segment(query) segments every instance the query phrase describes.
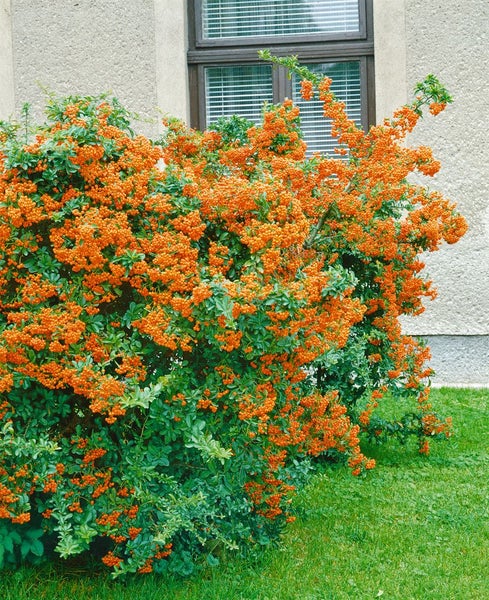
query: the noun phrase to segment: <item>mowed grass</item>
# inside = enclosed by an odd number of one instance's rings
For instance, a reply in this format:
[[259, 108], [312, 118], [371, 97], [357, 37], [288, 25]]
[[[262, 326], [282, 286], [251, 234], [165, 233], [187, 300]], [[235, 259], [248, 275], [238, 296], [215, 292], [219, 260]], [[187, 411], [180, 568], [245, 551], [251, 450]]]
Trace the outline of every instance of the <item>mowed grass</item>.
[[377, 459], [377, 468], [365, 479], [354, 479], [345, 468], [326, 468], [295, 500], [299, 518], [287, 530], [279, 547], [267, 549], [257, 557], [244, 559], [230, 556], [218, 567], [207, 568], [191, 579], [145, 576], [114, 582], [105, 574], [92, 572], [85, 566], [71, 562], [63, 566], [47, 566], [0, 572], [1, 600], [154, 600], [307, 600], [346, 599], [489, 600], [489, 390], [438, 389], [432, 392], [434, 405], [453, 417], [455, 434], [448, 443], [434, 443], [429, 457], [419, 456], [414, 446], [403, 446], [393, 443], [380, 447], [365, 447], [366, 452]]

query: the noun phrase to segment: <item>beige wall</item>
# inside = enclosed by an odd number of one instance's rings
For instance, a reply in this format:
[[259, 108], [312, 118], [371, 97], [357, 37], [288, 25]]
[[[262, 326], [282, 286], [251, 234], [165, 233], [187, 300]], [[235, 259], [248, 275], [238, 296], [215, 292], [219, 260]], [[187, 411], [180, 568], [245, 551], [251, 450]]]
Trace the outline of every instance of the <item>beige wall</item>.
[[427, 271], [439, 291], [438, 299], [428, 304], [424, 315], [405, 321], [405, 329], [410, 333], [426, 336], [433, 352], [439, 383], [480, 384], [489, 385], [489, 147], [486, 128], [488, 87], [487, 68], [489, 57], [489, 3], [485, 0], [467, 0], [461, 4], [458, 0], [433, 1], [419, 0], [374, 0], [377, 116], [380, 120], [410, 96], [413, 86], [431, 72], [437, 75], [453, 95], [454, 103], [437, 118], [426, 117], [408, 143], [431, 145], [443, 166], [436, 178], [427, 180], [428, 186], [441, 191], [456, 203], [469, 222], [469, 231], [461, 242], [426, 257]]
[[394, 110], [407, 102], [406, 47], [405, 16], [405, 0], [373, 0], [374, 12], [374, 39], [376, 110], [377, 122], [381, 122], [386, 117], [390, 116]]
[[456, 0], [446, 0], [442, 3], [406, 0], [407, 79], [409, 87], [427, 73], [435, 73], [446, 85], [454, 97], [454, 103], [437, 119], [425, 119], [412, 141], [420, 143], [428, 142], [442, 162], [443, 168], [431, 184], [456, 202], [469, 223], [469, 232], [461, 242], [452, 248], [445, 248], [427, 261], [429, 269], [438, 285], [439, 297], [412, 327], [416, 332], [426, 333], [474, 335], [489, 334], [489, 145], [487, 141], [487, 105], [488, 99], [487, 66], [489, 58], [489, 3], [485, 0], [467, 0], [462, 4]]
[[187, 39], [188, 39], [186, 17], [186, 0], [155, 0], [156, 68], [156, 78], [158, 106], [161, 111], [188, 121], [189, 117], [189, 94], [186, 61]]
[[161, 113], [168, 113], [186, 119], [188, 115], [188, 89], [186, 67], [186, 0], [0, 0], [0, 118], [5, 118], [27, 101], [33, 105], [35, 118], [40, 119], [47, 91], [58, 95], [112, 93], [127, 107], [141, 116], [136, 128], [149, 136], [158, 132]]
[[438, 118], [426, 117], [410, 139], [409, 144], [426, 144], [432, 146], [443, 167], [435, 179], [425, 180], [432, 187], [438, 189], [456, 202], [469, 223], [469, 233], [455, 247], [444, 247], [442, 251], [427, 257], [428, 268], [439, 289], [439, 298], [428, 306], [425, 314], [408, 323], [409, 331], [421, 334], [457, 334], [470, 335], [489, 334], [489, 160], [486, 125], [487, 115], [487, 62], [489, 58], [489, 3], [485, 0], [471, 0], [464, 2], [462, 11], [458, 0], [446, 0], [442, 3], [419, 0], [375, 0], [376, 86], [378, 119], [386, 116], [408, 96], [416, 83], [430, 73], [436, 74], [454, 96], [454, 103]]
[[154, 132], [157, 102], [155, 40], [154, 25], [154, 9], [152, 0], [133, 0], [126, 2], [114, 0], [11, 0], [12, 35], [15, 79], [14, 88], [17, 109], [26, 101], [32, 103], [35, 117], [40, 118], [45, 101], [46, 92], [62, 96], [71, 94], [94, 95], [104, 92], [112, 93], [130, 110], [140, 114], [142, 121], [137, 125], [138, 129], [146, 133]]
[[14, 83], [13, 54], [11, 30], [11, 13], [10, 0], [0, 0], [0, 120], [7, 120], [12, 114], [14, 110]]

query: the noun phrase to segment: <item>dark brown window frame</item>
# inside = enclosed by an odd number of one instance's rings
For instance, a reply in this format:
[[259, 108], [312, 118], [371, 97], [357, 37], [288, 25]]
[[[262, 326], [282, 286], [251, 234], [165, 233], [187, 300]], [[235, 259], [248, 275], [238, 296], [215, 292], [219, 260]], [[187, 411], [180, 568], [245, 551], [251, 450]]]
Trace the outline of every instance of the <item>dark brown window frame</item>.
[[[360, 27], [358, 32], [319, 34], [310, 34], [298, 36], [264, 36], [253, 38], [228, 38], [220, 40], [204, 40], [201, 31], [202, 0], [188, 0], [189, 49], [187, 56], [190, 91], [190, 122], [193, 127], [203, 129], [208, 125], [205, 121], [205, 84], [204, 71], [206, 67], [213, 66], [251, 64], [259, 64], [258, 50], [266, 48], [273, 54], [279, 56], [295, 55], [302, 63], [318, 63], [348, 61], [359, 61], [361, 76], [362, 125], [366, 129], [375, 122], [374, 57], [373, 24], [373, 0], [359, 0]], [[292, 84], [284, 68], [274, 69], [273, 79], [274, 101], [278, 102], [292, 95]]]

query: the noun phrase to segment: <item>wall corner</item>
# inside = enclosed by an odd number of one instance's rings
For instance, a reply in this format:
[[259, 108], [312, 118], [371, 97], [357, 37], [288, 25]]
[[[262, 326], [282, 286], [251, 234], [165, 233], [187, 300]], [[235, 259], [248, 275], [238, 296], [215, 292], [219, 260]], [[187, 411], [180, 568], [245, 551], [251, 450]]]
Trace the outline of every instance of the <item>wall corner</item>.
[[407, 100], [407, 70], [405, 16], [405, 0], [374, 0], [373, 4], [374, 14], [374, 37], [375, 71], [376, 119], [379, 124], [383, 119], [392, 115], [393, 111], [405, 104]]
[[13, 115], [15, 108], [15, 87], [13, 61], [12, 26], [11, 19], [11, 4], [10, 0], [0, 0], [0, 97], [0, 119], [6, 120]]
[[189, 98], [187, 60], [187, 19], [186, 0], [154, 0], [155, 20], [156, 77], [156, 82], [158, 109], [169, 115], [174, 116], [189, 122]]

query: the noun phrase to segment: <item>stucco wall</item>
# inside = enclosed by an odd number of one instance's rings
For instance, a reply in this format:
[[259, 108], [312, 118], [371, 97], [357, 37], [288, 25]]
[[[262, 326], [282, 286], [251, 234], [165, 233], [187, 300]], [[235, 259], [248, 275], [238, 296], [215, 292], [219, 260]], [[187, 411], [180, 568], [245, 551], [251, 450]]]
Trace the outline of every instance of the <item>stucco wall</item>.
[[[140, 114], [143, 119], [155, 117], [155, 108], [157, 104], [155, 52], [154, 9], [152, 0], [132, 0], [128, 3], [115, 0], [11, 0], [15, 98], [17, 110], [26, 101], [33, 103], [36, 118], [45, 102], [45, 89], [58, 95], [113, 93], [129, 109]], [[155, 126], [148, 123], [142, 123], [137, 127], [144, 131], [152, 130]]]
[[427, 140], [441, 160], [443, 167], [432, 184], [456, 202], [469, 223], [469, 232], [461, 242], [452, 248], [446, 248], [427, 260], [428, 267], [438, 285], [439, 297], [411, 327], [418, 333], [472, 335], [489, 334], [489, 146], [487, 142], [487, 66], [489, 58], [489, 3], [485, 0], [465, 0], [462, 11], [460, 2], [453, 0], [425, 2], [418, 0], [406, 0], [407, 79], [409, 83], [419, 80], [425, 73], [436, 73], [454, 96], [454, 104], [437, 119], [425, 119], [412, 141], [422, 143]]
[[422, 124], [413, 140], [420, 143], [427, 138], [444, 166], [432, 186], [439, 189], [456, 202], [469, 223], [469, 230], [464, 239], [452, 248], [445, 248], [427, 259], [427, 268], [439, 290], [439, 296], [419, 319], [408, 325], [410, 331], [426, 335], [434, 356], [433, 365], [438, 374], [434, 382], [477, 385], [489, 383], [489, 152], [486, 130], [487, 108], [487, 64], [489, 57], [489, 4], [484, 0], [466, 0], [462, 5], [455, 0], [424, 2], [417, 0], [406, 0], [407, 79], [410, 84], [429, 72], [436, 73], [447, 86], [454, 98], [454, 104], [437, 119], [427, 120]]
[[458, 243], [426, 257], [427, 272], [436, 285], [439, 295], [435, 301], [428, 303], [425, 313], [419, 317], [405, 321], [405, 329], [410, 333], [426, 336], [432, 350], [437, 383], [477, 385], [489, 383], [489, 149], [487, 142], [487, 64], [489, 57], [489, 3], [485, 0], [467, 0], [462, 4], [456, 0], [374, 0], [376, 13], [376, 86], [379, 118], [389, 113], [404, 96], [408, 98], [415, 83], [429, 73], [436, 74], [454, 96], [454, 104], [437, 118], [426, 117], [408, 143], [430, 145], [443, 165], [441, 172], [427, 183], [457, 203], [469, 224], [469, 233]]
[[11, 13], [10, 0], [0, 0], [0, 120], [7, 120], [12, 114], [14, 110], [14, 83], [13, 54], [11, 30]]
[[489, 57], [489, 3], [485, 0], [468, 0], [461, 11], [459, 2], [452, 0], [426, 2], [422, 0], [376, 0], [376, 69], [377, 113], [380, 120], [409, 97], [414, 84], [429, 73], [435, 73], [454, 95], [454, 104], [436, 118], [425, 117], [409, 141], [410, 145], [429, 144], [442, 163], [442, 170], [435, 178], [426, 180], [430, 187], [437, 189], [456, 202], [469, 223], [469, 233], [455, 247], [446, 247], [426, 258], [428, 269], [439, 290], [439, 298], [428, 305], [425, 314], [407, 323], [410, 332], [422, 334], [451, 334], [468, 335], [489, 334], [489, 239], [489, 154], [486, 129], [487, 109], [487, 61]]
[[158, 107], [163, 112], [180, 118], [189, 121], [189, 97], [186, 53], [188, 44], [186, 9], [186, 0], [154, 0], [155, 9], [156, 59], [156, 78]]
[[389, 117], [395, 109], [407, 103], [406, 46], [405, 17], [405, 0], [373, 0], [374, 14], [375, 94], [377, 122], [381, 122], [385, 117]]

